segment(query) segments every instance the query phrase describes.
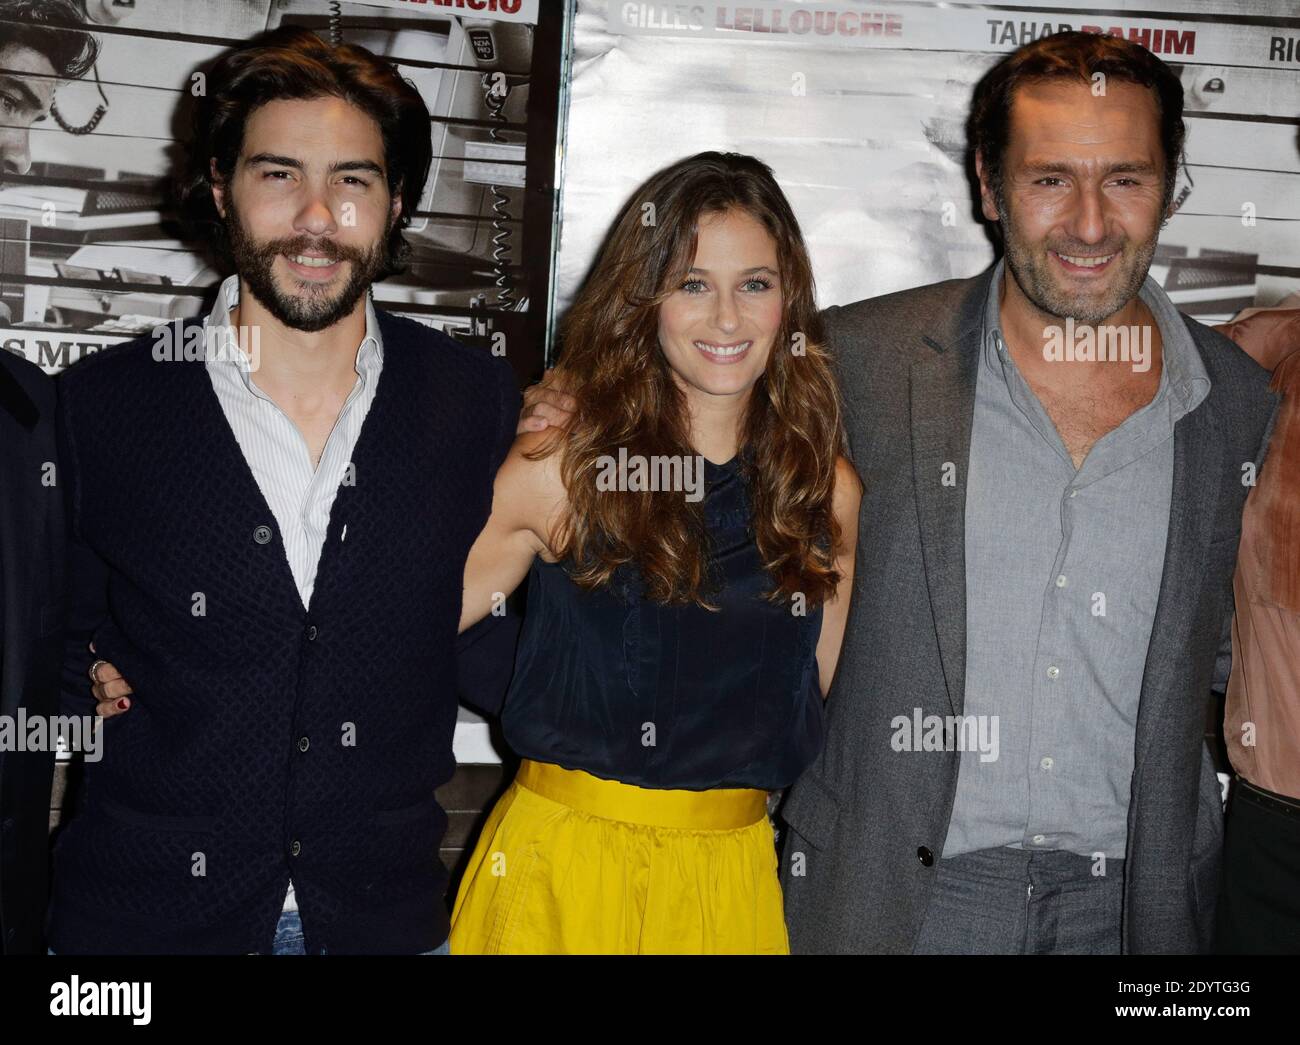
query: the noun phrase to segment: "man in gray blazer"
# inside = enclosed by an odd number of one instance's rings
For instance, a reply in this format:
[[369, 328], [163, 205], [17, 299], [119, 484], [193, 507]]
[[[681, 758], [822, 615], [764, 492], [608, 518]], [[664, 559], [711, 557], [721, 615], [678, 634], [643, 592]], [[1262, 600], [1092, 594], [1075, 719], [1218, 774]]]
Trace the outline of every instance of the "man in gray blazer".
[[1242, 507], [1262, 455], [1275, 403], [1266, 372], [1228, 340], [1177, 312], [1147, 271], [1170, 203], [1183, 134], [1181, 86], [1168, 67], [1139, 46], [1106, 36], [1067, 32], [1038, 40], [1004, 58], [976, 89], [970, 127], [984, 216], [998, 224], [1006, 257], [976, 279], [951, 281], [827, 310], [827, 334], [839, 366], [852, 457], [865, 483], [852, 609], [838, 674], [828, 698], [827, 746], [784, 801], [788, 830], [780, 865], [794, 952], [975, 953], [1181, 953], [1209, 949], [1222, 834], [1219, 788], [1203, 737], [1212, 687], [1227, 680], [1224, 648]]

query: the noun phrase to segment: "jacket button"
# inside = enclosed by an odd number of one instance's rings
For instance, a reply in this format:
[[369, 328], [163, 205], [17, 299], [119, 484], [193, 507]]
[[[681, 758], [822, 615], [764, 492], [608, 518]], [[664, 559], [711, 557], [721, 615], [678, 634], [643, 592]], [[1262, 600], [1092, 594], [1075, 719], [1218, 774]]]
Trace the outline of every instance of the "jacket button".
[[299, 738], [297, 745], [300, 752], [306, 752], [309, 748], [310, 741], [308, 737], [304, 736]]
[[313, 642], [317, 637], [318, 633], [318, 629], [316, 625], [313, 624], [308, 626], [305, 633], [308, 640]]
[[920, 846], [917, 850], [917, 856], [922, 865], [926, 867], [932, 866], [934, 859], [932, 851], [927, 846]]
[[254, 541], [261, 545], [268, 544], [272, 539], [272, 531], [270, 527], [266, 525], [259, 525], [254, 529], [253, 534]]
[[300, 841], [296, 840], [293, 840], [290, 847], [290, 854], [295, 857], [300, 854], [302, 847]]

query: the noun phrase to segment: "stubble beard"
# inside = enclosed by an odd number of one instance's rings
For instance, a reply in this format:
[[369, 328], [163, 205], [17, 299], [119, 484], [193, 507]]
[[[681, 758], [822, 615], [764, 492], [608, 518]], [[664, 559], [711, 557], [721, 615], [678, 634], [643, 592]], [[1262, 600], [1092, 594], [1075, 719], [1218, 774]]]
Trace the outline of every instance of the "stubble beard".
[[[1145, 281], [1158, 243], [1159, 226], [1147, 240], [1137, 244], [1127, 238], [1116, 244], [1084, 245], [1065, 243], [1029, 243], [1019, 237], [1003, 193], [1000, 188], [995, 194], [1004, 242], [1006, 263], [1022, 292], [1033, 305], [1046, 314], [1061, 319], [1073, 318], [1078, 325], [1098, 326], [1117, 313], [1137, 296]], [[1049, 250], [1073, 256], [1095, 256], [1114, 252], [1119, 255], [1110, 264], [1116, 267], [1106, 291], [1099, 296], [1080, 297], [1059, 283], [1051, 270], [1053, 263], [1047, 255]]]

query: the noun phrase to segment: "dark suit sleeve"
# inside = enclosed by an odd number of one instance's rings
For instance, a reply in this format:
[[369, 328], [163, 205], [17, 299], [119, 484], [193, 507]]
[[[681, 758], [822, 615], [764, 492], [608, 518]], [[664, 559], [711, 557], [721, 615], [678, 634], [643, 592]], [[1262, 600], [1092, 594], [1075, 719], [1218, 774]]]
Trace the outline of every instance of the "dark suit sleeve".
[[108, 566], [85, 542], [81, 529], [78, 463], [70, 416], [70, 400], [65, 379], [61, 378], [55, 382], [59, 390], [58, 427], [58, 447], [67, 527], [66, 558], [67, 613], [64, 638], [61, 701], [64, 714], [84, 715], [94, 712], [94, 700], [87, 671], [97, 656], [88, 650], [91, 637], [108, 616]]
[[[489, 615], [459, 635], [457, 647], [457, 688], [459, 700], [478, 711], [494, 716], [499, 715], [513, 673], [515, 652], [522, 622], [520, 615], [511, 607], [504, 616]], [[494, 444], [490, 467], [494, 476], [506, 457], [514, 440], [521, 403], [521, 397], [511, 368], [501, 359], [494, 368], [497, 387], [498, 410], [494, 430]]]
[[513, 674], [516, 649], [522, 623], [522, 617], [511, 609], [503, 616], [489, 615], [459, 635], [457, 647], [457, 689], [459, 701], [475, 710], [498, 718]]

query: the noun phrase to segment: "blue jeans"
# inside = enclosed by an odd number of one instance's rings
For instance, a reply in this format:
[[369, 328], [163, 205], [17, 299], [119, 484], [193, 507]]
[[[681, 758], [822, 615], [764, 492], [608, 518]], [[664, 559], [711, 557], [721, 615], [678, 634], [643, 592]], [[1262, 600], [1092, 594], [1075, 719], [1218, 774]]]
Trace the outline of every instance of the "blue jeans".
[[[304, 936], [299, 912], [295, 910], [282, 912], [273, 942], [272, 954], [287, 954], [300, 955], [305, 954]], [[450, 955], [449, 941], [445, 941], [438, 948], [421, 954], [438, 955]]]

